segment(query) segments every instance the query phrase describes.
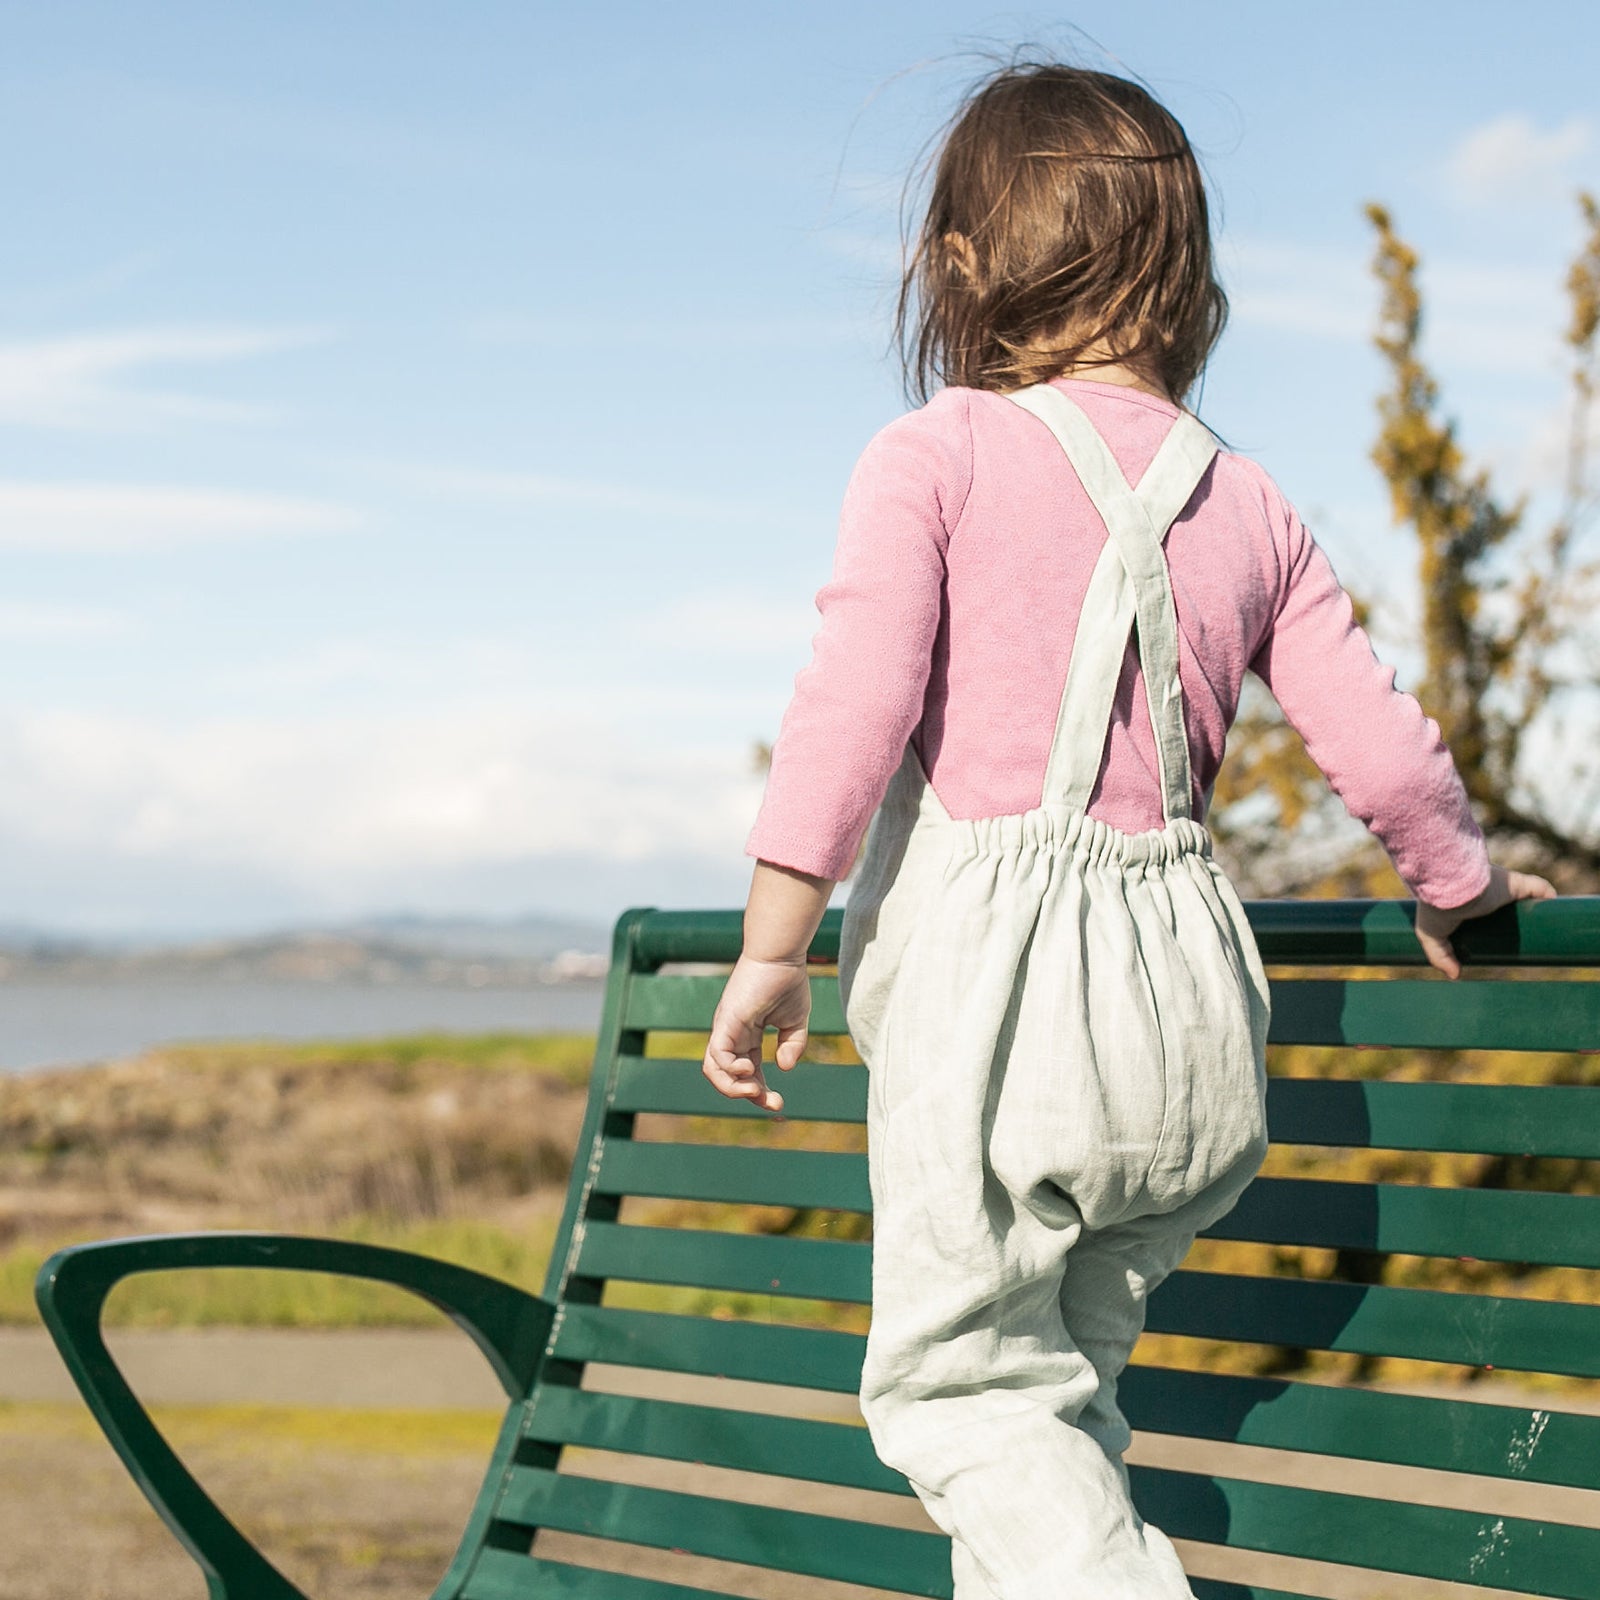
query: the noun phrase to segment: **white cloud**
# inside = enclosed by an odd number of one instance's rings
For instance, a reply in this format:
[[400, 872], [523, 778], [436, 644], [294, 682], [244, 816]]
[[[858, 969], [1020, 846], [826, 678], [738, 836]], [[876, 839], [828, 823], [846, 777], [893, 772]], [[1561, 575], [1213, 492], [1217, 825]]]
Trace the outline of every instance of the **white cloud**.
[[1219, 256], [1234, 322], [1347, 341], [1367, 337], [1377, 299], [1365, 262], [1351, 253], [1268, 238], [1225, 235], [1219, 246]]
[[1489, 266], [1461, 260], [1423, 261], [1422, 278], [1427, 320], [1424, 335], [1427, 347], [1447, 357], [1451, 367], [1506, 377], [1550, 377], [1560, 369], [1558, 341], [1566, 310], [1560, 274], [1529, 266]]
[[435, 709], [399, 716], [305, 720], [224, 718], [189, 723], [60, 711], [16, 714], [0, 722], [0, 753], [8, 778], [0, 793], [0, 834], [8, 843], [129, 860], [216, 865], [306, 887], [378, 884], [401, 890], [409, 873], [582, 852], [616, 862], [691, 853], [737, 860], [761, 790], [743, 741], [699, 748], [640, 739], [638, 730], [573, 710], [532, 708], [524, 701]]
[[423, 686], [429, 673], [439, 670], [439, 650], [424, 653], [414, 646], [408, 649], [371, 640], [337, 639], [241, 666], [220, 666], [211, 680], [226, 693], [258, 695], [262, 692], [299, 695], [314, 693], [319, 695], [380, 687], [395, 695], [411, 693]]
[[387, 704], [436, 705], [442, 696], [495, 695], [510, 690], [522, 692], [561, 673], [564, 663], [562, 656], [521, 636], [421, 637], [387, 638], [375, 635], [326, 639], [238, 665], [219, 665], [209, 681], [229, 697], [295, 697], [316, 694], [320, 706], [337, 708], [340, 700], [377, 691]]
[[242, 418], [260, 415], [259, 409], [210, 398], [136, 386], [131, 381], [153, 368], [227, 362], [325, 342], [332, 335], [324, 329], [223, 326], [146, 328], [0, 344], [0, 423], [68, 429], [114, 429], [145, 426], [175, 418]]
[[359, 526], [364, 518], [354, 509], [333, 503], [282, 496], [173, 487], [33, 482], [0, 479], [0, 547], [66, 551], [120, 551], [164, 549], [182, 545], [254, 538], [272, 535], [340, 532]]
[[[1559, 370], [1559, 335], [1565, 307], [1560, 276], [1534, 266], [1490, 264], [1430, 256], [1424, 246], [1419, 276], [1424, 300], [1423, 351], [1447, 352], [1451, 368], [1500, 376], [1549, 376]], [[1366, 344], [1376, 330], [1382, 292], [1372, 272], [1370, 254], [1258, 237], [1229, 237], [1220, 249], [1235, 322], [1316, 338]]]
[[475, 501], [514, 505], [545, 505], [637, 514], [644, 517], [680, 517], [697, 521], [739, 521], [763, 528], [779, 527], [815, 531], [815, 516], [757, 501], [684, 493], [671, 490], [548, 474], [414, 465], [391, 462], [370, 463], [371, 467], [387, 476], [422, 490]]
[[[1490, 456], [1490, 463], [1511, 474], [1517, 487], [1532, 493], [1556, 490], [1565, 486], [1573, 440], [1573, 417], [1570, 394], [1563, 394], [1559, 404], [1534, 414], [1527, 420], [1521, 441], [1505, 446]], [[1588, 419], [1587, 447], [1591, 485], [1600, 474], [1600, 415], [1591, 414]], [[1591, 511], [1590, 526], [1595, 522]]]
[[1458, 199], [1469, 205], [1499, 204], [1508, 201], [1549, 201], [1568, 183], [1572, 166], [1589, 152], [1594, 142], [1594, 124], [1585, 117], [1572, 117], [1558, 127], [1543, 131], [1525, 114], [1513, 113], [1496, 117], [1465, 134], [1444, 162], [1444, 172]]
[[0, 640], [43, 641], [71, 641], [118, 636], [131, 631], [134, 622], [127, 614], [107, 608], [26, 601], [0, 601]]
[[755, 590], [728, 589], [700, 592], [667, 603], [639, 621], [638, 632], [643, 639], [668, 644], [681, 651], [722, 657], [787, 656], [799, 664], [821, 621], [814, 604], [804, 597], [775, 597]]
[[807, 351], [822, 345], [859, 344], [877, 339], [876, 325], [866, 318], [827, 314], [741, 318], [676, 316], [635, 320], [609, 319], [599, 326], [585, 316], [533, 316], [512, 314], [476, 318], [465, 324], [465, 335], [476, 342], [501, 346], [539, 346], [582, 351], [719, 352]]
[[59, 314], [63, 308], [76, 306], [118, 290], [155, 270], [161, 263], [161, 257], [154, 251], [140, 249], [78, 272], [55, 275], [27, 286], [0, 286], [0, 310], [13, 317], [36, 317]]

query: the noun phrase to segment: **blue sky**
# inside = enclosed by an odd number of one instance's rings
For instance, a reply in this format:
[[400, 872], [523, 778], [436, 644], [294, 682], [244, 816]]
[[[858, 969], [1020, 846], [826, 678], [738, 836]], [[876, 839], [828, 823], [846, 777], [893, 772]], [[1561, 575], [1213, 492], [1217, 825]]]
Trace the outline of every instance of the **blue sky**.
[[1600, 128], [1592, 108], [1600, 13], [1586, 5], [1092, 5], [998, 12], [936, 0], [845, 5], [35, 4], [0, 2], [0, 561], [0, 920], [97, 931], [222, 929], [382, 910], [611, 915], [625, 903], [732, 904], [748, 879], [742, 841], [760, 796], [750, 748], [773, 733], [808, 644], [844, 481], [870, 434], [907, 407], [888, 348], [902, 178], [989, 50], [1027, 41], [1144, 78], [1187, 126], [1219, 198], [1219, 259], [1235, 312], [1200, 401], [1208, 422], [1277, 475], [1349, 581], [1380, 596], [1380, 638], [1407, 680], [1408, 553], [1368, 459], [1382, 369], [1369, 341], [1376, 299], [1363, 201], [1382, 199], [1423, 256], [1428, 351], [1474, 455], [1539, 498], [1556, 478], [1563, 423], [1562, 276], [1579, 236], [1574, 189], [1600, 186]]

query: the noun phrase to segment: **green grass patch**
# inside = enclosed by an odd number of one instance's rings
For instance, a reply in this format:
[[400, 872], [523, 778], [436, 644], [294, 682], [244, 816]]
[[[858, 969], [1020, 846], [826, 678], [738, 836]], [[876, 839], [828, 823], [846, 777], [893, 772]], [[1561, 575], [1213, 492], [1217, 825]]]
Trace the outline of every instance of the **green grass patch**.
[[[347, 1408], [227, 1403], [204, 1405], [152, 1405], [152, 1418], [180, 1454], [195, 1449], [251, 1456], [305, 1449], [382, 1458], [489, 1457], [503, 1413], [499, 1411]], [[0, 1402], [0, 1442], [34, 1438], [99, 1439], [101, 1432], [87, 1409], [78, 1402]]]
[[554, 1077], [573, 1085], [589, 1081], [596, 1039], [591, 1033], [508, 1033], [463, 1034], [428, 1032], [354, 1040], [230, 1040], [163, 1047], [157, 1054], [180, 1065], [201, 1065], [219, 1070], [244, 1070], [255, 1067], [288, 1068], [322, 1065], [359, 1065], [369, 1063], [406, 1067], [443, 1063], [468, 1069], [524, 1072]]
[[253, 1454], [276, 1447], [374, 1456], [385, 1459], [468, 1455], [489, 1458], [503, 1411], [340, 1408], [278, 1405], [229, 1404], [201, 1406], [153, 1406], [153, 1417], [177, 1448], [227, 1449], [236, 1446], [241, 1453]]
[[[433, 1307], [400, 1289], [331, 1274], [276, 1270], [227, 1268], [141, 1274], [122, 1282], [107, 1301], [106, 1322], [112, 1326], [151, 1328], [224, 1326], [293, 1328], [434, 1327], [443, 1319]], [[554, 1235], [553, 1221], [517, 1230], [465, 1219], [444, 1219], [396, 1225], [364, 1221], [330, 1231], [330, 1236], [404, 1249], [468, 1267], [536, 1291], [542, 1282]], [[0, 1324], [37, 1325], [32, 1283], [50, 1250], [19, 1245], [0, 1255]]]

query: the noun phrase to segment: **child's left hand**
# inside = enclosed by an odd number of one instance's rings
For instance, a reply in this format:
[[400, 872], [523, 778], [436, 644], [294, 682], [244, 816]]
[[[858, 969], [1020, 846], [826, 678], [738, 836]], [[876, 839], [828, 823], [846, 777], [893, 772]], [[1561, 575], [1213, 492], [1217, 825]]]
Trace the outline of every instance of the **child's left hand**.
[[776, 1113], [784, 1107], [782, 1095], [767, 1087], [762, 1072], [764, 1028], [772, 1025], [779, 1032], [775, 1060], [780, 1070], [791, 1070], [806, 1048], [811, 999], [808, 974], [803, 957], [797, 962], [760, 961], [742, 955], [729, 977], [715, 1012], [703, 1066], [704, 1075], [725, 1097], [750, 1099], [760, 1108]]

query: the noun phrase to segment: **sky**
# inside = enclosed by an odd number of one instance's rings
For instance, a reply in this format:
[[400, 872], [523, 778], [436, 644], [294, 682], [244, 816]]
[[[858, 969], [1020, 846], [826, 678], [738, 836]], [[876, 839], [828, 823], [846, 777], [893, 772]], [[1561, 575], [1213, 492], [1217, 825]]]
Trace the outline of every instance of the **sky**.
[[844, 483], [871, 434], [910, 407], [890, 343], [904, 183], [960, 95], [998, 53], [1023, 44], [1143, 80], [1185, 125], [1210, 180], [1231, 323], [1197, 399], [1204, 420], [1275, 475], [1349, 584], [1376, 597], [1379, 648], [1409, 679], [1411, 555], [1370, 459], [1380, 387], [1367, 200], [1382, 201], [1422, 258], [1426, 351], [1471, 456], [1542, 506], [1558, 478], [1565, 411], [1562, 278], [1580, 236], [1575, 190], [1600, 188], [1600, 8], [1576, 4], [1123, 4], [1002, 11], [938, 0], [792, 4], [302, 3], [0, 3], [0, 922], [92, 934], [221, 932], [401, 911], [498, 917], [545, 912], [607, 920], [628, 904], [733, 905], [749, 881], [743, 843], [761, 794], [752, 748], [774, 735], [814, 627]]

